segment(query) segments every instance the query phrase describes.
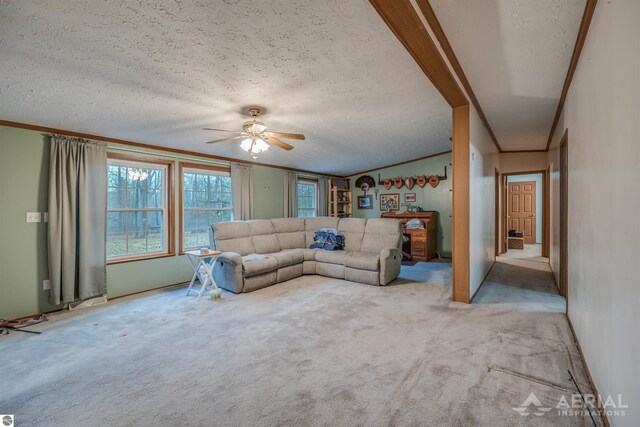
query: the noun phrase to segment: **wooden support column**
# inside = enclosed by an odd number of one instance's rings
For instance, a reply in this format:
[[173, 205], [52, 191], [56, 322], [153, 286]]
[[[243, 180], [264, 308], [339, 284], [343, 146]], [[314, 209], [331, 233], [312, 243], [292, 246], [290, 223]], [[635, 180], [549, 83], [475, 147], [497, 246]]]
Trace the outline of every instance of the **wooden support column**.
[[452, 137], [453, 177], [453, 266], [452, 299], [459, 302], [470, 303], [470, 288], [469, 211], [469, 170], [470, 166], [469, 127], [469, 101], [439, 50], [410, 0], [370, 0], [370, 2], [391, 30], [411, 55], [427, 77], [444, 98], [453, 110], [453, 133]]
[[470, 251], [469, 246], [470, 218], [469, 214], [470, 206], [470, 192], [469, 188], [470, 178], [470, 155], [469, 136], [470, 132], [469, 105], [465, 105], [453, 108], [453, 135], [452, 139], [453, 147], [452, 157], [453, 161], [453, 227], [452, 288], [452, 301], [470, 303]]

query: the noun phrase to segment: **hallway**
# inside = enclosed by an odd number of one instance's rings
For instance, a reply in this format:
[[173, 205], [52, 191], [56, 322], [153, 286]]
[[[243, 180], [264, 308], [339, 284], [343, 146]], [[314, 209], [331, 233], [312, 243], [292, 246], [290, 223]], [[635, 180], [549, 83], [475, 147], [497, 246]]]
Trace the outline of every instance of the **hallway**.
[[508, 256], [498, 256], [496, 262], [484, 283], [481, 287], [473, 301], [476, 304], [496, 304], [512, 306], [517, 309], [529, 311], [542, 311], [558, 313], [566, 313], [566, 299], [559, 295], [552, 272], [546, 258], [536, 257], [527, 259], [523, 258], [512, 258]]

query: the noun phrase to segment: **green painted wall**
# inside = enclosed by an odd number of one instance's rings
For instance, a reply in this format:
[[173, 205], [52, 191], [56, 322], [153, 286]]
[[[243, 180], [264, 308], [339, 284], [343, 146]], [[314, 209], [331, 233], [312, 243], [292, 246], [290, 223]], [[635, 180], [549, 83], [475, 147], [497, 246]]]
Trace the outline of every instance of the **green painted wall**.
[[46, 223], [25, 223], [25, 212], [45, 212], [47, 204], [48, 148], [43, 142], [43, 137], [37, 132], [0, 127], [0, 318], [11, 318], [35, 313], [39, 311], [42, 281], [47, 278], [46, 243]]
[[[47, 255], [47, 227], [45, 223], [25, 223], [25, 212], [47, 212], [49, 144], [40, 132], [0, 126], [0, 318], [14, 318], [58, 309], [48, 303], [49, 291], [42, 291], [42, 281], [48, 278]], [[107, 266], [108, 296], [115, 297], [190, 280], [192, 273], [186, 259], [182, 255], [163, 258], [112, 265]], [[284, 170], [260, 166], [254, 166], [254, 217], [259, 218], [283, 217], [283, 190]], [[198, 157], [184, 155], [184, 161], [198, 161]], [[110, 148], [132, 148], [109, 143]], [[155, 150], [143, 150], [150, 154], [163, 152]], [[178, 239], [176, 235], [176, 253], [178, 250]], [[176, 212], [178, 212], [178, 201], [176, 196]], [[176, 214], [176, 231], [178, 226], [178, 218]], [[180, 161], [176, 159], [176, 171]], [[176, 185], [179, 177], [175, 173]]]
[[[376, 218], [381, 216], [380, 203], [380, 194], [400, 193], [400, 204], [404, 203], [404, 193], [416, 193], [416, 202], [411, 204], [421, 207], [424, 211], [438, 211], [437, 249], [441, 256], [450, 257], [452, 252], [452, 195], [451, 191], [452, 185], [452, 168], [450, 164], [452, 160], [451, 152], [442, 155], [412, 162], [397, 166], [376, 170], [365, 174], [372, 176], [377, 182], [379, 173], [381, 179], [424, 175], [443, 175], [446, 165], [449, 179], [441, 181], [437, 188], [432, 188], [428, 183], [423, 189], [416, 185], [409, 191], [404, 185], [400, 190], [393, 187], [386, 191], [382, 185], [375, 186], [379, 191], [377, 200], [372, 188], [366, 193], [373, 195], [373, 209], [357, 210], [357, 196], [365, 195], [359, 188], [355, 188], [355, 181], [362, 175], [350, 176], [354, 199], [354, 217], [367, 218]], [[401, 205], [401, 211], [405, 209]]]
[[259, 166], [254, 166], [253, 171], [254, 193], [254, 219], [266, 219], [283, 217], [284, 211], [284, 179], [285, 171], [281, 169]]

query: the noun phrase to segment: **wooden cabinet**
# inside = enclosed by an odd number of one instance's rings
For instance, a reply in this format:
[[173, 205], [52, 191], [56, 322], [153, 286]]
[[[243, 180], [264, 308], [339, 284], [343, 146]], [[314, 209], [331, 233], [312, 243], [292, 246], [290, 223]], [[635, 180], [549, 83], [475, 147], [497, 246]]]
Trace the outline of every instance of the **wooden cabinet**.
[[408, 255], [411, 260], [420, 261], [427, 261], [437, 256], [437, 212], [433, 211], [431, 212], [418, 212], [414, 213], [406, 212], [402, 213], [386, 212], [381, 214], [381, 218], [392, 218], [401, 219], [404, 225], [410, 220], [416, 218], [420, 220], [424, 225], [424, 229], [404, 229], [404, 235], [410, 239], [403, 246], [403, 251]]

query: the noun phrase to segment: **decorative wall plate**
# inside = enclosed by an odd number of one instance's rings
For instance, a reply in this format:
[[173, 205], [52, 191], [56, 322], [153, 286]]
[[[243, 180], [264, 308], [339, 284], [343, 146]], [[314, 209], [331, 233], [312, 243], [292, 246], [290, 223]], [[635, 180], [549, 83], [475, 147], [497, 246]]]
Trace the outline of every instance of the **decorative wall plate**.
[[433, 175], [429, 177], [429, 184], [434, 188], [436, 188], [438, 185], [440, 181], [440, 180], [439, 176], [435, 175]]
[[415, 183], [413, 177], [406, 177], [404, 181], [404, 185], [410, 190], [412, 189]]
[[398, 177], [394, 179], [394, 186], [398, 189], [400, 189], [403, 185], [403, 179], [400, 177]]
[[416, 182], [419, 187], [423, 188], [427, 183], [427, 179], [424, 175], [422, 176], [417, 177]]
[[383, 184], [385, 189], [388, 190], [391, 188], [392, 184], [392, 180], [390, 179], [385, 179]]

